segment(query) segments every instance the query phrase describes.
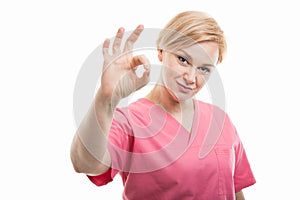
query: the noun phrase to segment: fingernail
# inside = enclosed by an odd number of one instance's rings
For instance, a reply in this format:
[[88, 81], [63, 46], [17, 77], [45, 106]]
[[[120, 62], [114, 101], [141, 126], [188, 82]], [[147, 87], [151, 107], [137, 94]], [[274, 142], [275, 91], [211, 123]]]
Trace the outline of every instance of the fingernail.
[[144, 25], [140, 24], [141, 25], [138, 25], [137, 29], [144, 29]]

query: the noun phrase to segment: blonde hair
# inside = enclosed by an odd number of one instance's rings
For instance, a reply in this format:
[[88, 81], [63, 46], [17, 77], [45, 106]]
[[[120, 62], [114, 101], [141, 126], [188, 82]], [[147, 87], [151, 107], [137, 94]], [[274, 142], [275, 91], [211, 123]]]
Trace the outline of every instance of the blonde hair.
[[227, 47], [225, 37], [223, 32], [215, 20], [207, 14], [203, 12], [195, 11], [184, 11], [186, 12], [179, 13], [168, 22], [165, 27], [160, 33], [157, 40], [157, 48], [172, 51], [177, 50], [180, 48], [185, 48], [197, 43], [208, 41], [212, 41], [217, 43], [219, 48], [219, 52], [218, 63], [221, 63], [225, 55]]

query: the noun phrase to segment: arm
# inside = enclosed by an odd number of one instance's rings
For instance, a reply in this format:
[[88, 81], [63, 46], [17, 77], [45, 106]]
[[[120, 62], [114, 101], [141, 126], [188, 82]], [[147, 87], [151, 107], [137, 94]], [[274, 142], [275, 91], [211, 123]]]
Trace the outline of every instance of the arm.
[[235, 194], [236, 198], [236, 200], [245, 200], [242, 190], [240, 191]]
[[102, 94], [98, 92], [93, 103], [77, 130], [72, 143], [71, 148], [71, 160], [73, 164], [74, 170], [79, 173], [85, 173], [91, 175], [96, 175], [101, 174], [107, 171], [110, 167], [110, 162], [111, 162], [109, 154], [107, 150], [107, 138], [110, 126], [112, 119], [113, 112], [115, 109], [111, 107], [109, 102], [106, 102], [105, 98], [98, 97]]
[[[110, 168], [111, 162], [110, 156], [107, 147], [107, 140], [111, 123], [113, 118], [113, 114], [120, 99], [124, 98], [133, 92], [147, 84], [149, 81], [150, 68], [149, 67], [149, 62], [146, 57], [142, 55], [136, 56], [132, 56], [132, 48], [134, 43], [138, 38], [143, 29], [143, 26], [139, 25], [128, 38], [125, 43], [123, 52], [121, 52], [120, 47], [124, 33], [124, 29], [120, 28], [114, 40], [112, 47], [113, 51], [111, 55], [109, 52], [110, 41], [108, 38], [103, 44], [103, 52], [104, 60], [101, 81], [101, 85], [89, 110], [80, 124], [72, 142], [70, 155], [73, 166], [76, 172], [92, 175], [98, 175], [104, 173]], [[136, 66], [143, 65], [145, 70], [142, 77], [138, 77], [135, 72]]]

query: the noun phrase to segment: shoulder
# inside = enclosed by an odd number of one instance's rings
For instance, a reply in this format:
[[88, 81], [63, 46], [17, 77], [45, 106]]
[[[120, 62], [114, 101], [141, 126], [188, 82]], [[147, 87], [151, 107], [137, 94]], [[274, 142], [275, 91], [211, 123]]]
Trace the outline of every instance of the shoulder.
[[127, 104], [127, 105], [121, 107], [117, 107], [116, 111], [119, 112], [130, 110], [131, 111], [138, 111], [142, 109], [143, 108], [145, 108], [151, 106], [153, 103], [150, 101], [144, 98], [139, 98], [141, 99], [138, 99], [132, 102]]
[[124, 107], [121, 107], [117, 108], [114, 114], [114, 120], [118, 122], [132, 124], [132, 123], [142, 125], [149, 123], [151, 120], [151, 118], [156, 117], [161, 114], [159, 111], [159, 107], [148, 100], [143, 98], [141, 98], [131, 103]]
[[226, 111], [225, 112], [225, 108], [220, 108], [222, 107], [206, 102], [205, 102], [198, 100], [194, 100], [195, 106], [195, 110], [199, 111], [202, 114], [200, 115], [209, 116], [213, 118], [228, 118], [228, 115]]
[[225, 137], [234, 138], [237, 136], [236, 128], [225, 109], [213, 104], [197, 100], [196, 101], [195, 101], [197, 105], [200, 115], [200, 121], [202, 117], [202, 119], [207, 119], [205, 120], [209, 122], [210, 129], [216, 130], [220, 131], [221, 135], [221, 137]]
[[136, 115], [143, 114], [148, 111], [153, 107], [153, 104], [149, 101], [147, 99], [141, 98], [135, 101], [128, 104], [127, 106], [119, 107], [116, 108], [115, 115], [121, 115], [119, 114], [126, 116], [132, 115]]

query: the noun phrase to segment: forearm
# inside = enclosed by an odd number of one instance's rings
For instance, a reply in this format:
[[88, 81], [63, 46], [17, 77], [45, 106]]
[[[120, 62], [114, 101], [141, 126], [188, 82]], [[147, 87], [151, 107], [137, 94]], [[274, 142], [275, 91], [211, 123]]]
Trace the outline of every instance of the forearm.
[[[80, 137], [76, 133], [75, 135], [72, 143], [71, 150], [71, 160], [75, 171], [79, 173], [84, 173], [90, 175], [97, 175], [101, 174], [105, 172], [109, 169], [109, 167], [108, 163], [110, 162], [110, 157], [108, 153], [102, 153], [102, 159], [100, 160], [106, 160], [103, 162], [104, 161], [101, 162], [91, 153], [90, 152], [81, 141]], [[103, 163], [107, 163], [107, 164], [103, 164]], [[103, 151], [106, 152], [108, 151]]]
[[111, 106], [110, 101], [103, 98], [97, 94], [96, 98], [78, 128], [73, 140], [71, 148], [71, 158], [75, 171], [80, 173], [93, 174], [101, 174], [108, 170], [111, 164], [110, 156], [107, 147], [107, 140], [112, 119], [115, 108]]
[[244, 196], [242, 191], [240, 191], [235, 194], [236, 198], [236, 200], [245, 200]]

